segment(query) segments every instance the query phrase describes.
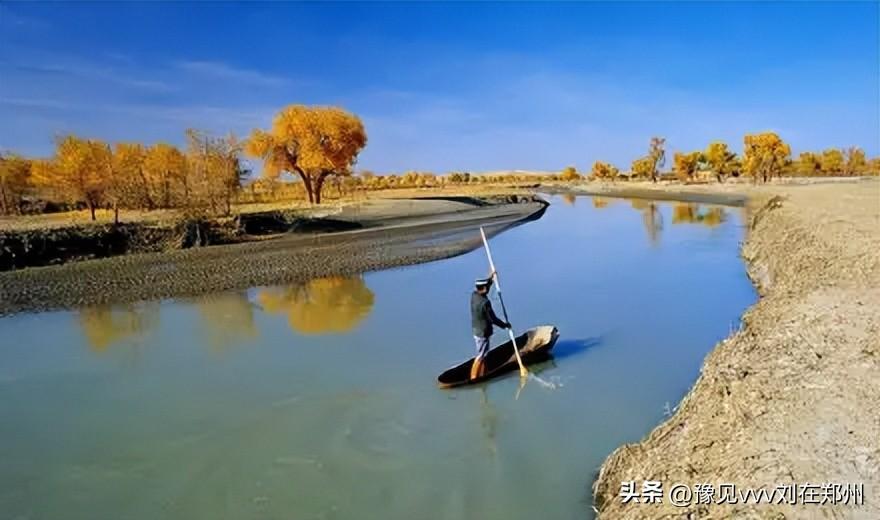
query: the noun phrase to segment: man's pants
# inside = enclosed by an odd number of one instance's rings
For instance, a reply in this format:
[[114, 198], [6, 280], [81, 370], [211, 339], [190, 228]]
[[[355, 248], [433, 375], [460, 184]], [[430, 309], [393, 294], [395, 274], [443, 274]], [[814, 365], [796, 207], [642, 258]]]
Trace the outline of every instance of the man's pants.
[[489, 349], [489, 338], [487, 337], [474, 336], [475, 343], [476, 349], [476, 358], [482, 361], [488, 353]]

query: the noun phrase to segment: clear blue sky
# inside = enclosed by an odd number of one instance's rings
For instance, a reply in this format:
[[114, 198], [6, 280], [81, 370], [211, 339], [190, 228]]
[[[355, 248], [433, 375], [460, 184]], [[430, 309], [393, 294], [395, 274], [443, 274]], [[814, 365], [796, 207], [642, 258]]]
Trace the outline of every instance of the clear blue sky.
[[429, 170], [558, 169], [571, 163], [585, 170], [596, 159], [610, 160], [623, 167], [646, 150], [651, 135], [666, 136], [671, 151], [703, 148], [711, 139], [724, 139], [740, 150], [743, 133], [774, 129], [799, 150], [860, 145], [872, 156], [880, 154], [880, 2], [843, 3], [684, 3], [398, 4], [178, 3], [0, 4], [0, 147], [28, 154], [49, 154], [54, 134], [73, 132], [113, 141], [182, 142], [185, 127], [243, 135], [256, 126], [267, 127], [278, 108], [291, 103], [340, 105], [362, 116], [370, 139], [358, 166], [382, 171]]

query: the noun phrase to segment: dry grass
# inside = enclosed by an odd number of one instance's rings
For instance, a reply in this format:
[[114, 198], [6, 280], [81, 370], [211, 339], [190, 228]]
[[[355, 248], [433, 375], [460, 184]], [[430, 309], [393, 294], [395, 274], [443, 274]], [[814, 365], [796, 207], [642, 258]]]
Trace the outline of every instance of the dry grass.
[[[413, 198], [437, 196], [486, 196], [498, 194], [528, 193], [527, 189], [511, 184], [474, 184], [437, 187], [415, 188], [403, 188], [369, 191], [358, 191], [339, 197], [325, 197], [325, 202], [319, 207], [310, 206], [308, 202], [302, 199], [289, 199], [270, 202], [254, 202], [234, 204], [232, 208], [233, 215], [247, 214], [283, 210], [301, 210], [305, 212], [317, 211], [322, 212], [335, 210], [365, 200], [391, 198]], [[92, 221], [87, 210], [76, 211], [18, 216], [0, 216], [0, 231], [44, 229], [54, 229], [75, 226], [111, 224], [114, 220], [113, 210], [96, 210], [96, 220]], [[179, 209], [163, 209], [159, 210], [119, 210], [119, 222], [133, 223], [137, 222], [159, 224], [179, 220], [184, 212]]]

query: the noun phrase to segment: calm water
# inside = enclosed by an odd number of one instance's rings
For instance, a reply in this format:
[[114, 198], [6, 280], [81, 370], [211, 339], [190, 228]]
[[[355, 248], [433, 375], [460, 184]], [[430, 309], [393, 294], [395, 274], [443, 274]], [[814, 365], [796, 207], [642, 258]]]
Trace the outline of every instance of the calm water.
[[553, 391], [531, 381], [517, 397], [517, 375], [467, 390], [445, 391], [435, 388], [435, 377], [444, 368], [472, 355], [468, 301], [472, 280], [488, 272], [482, 250], [453, 259], [346, 279], [322, 279], [298, 288], [262, 288], [199, 299], [0, 318], [0, 509], [4, 518], [77, 519], [242, 519], [591, 518], [589, 486], [602, 459], [619, 444], [640, 439], [678, 402], [697, 377], [702, 359], [715, 342], [726, 336], [755, 296], [737, 252], [742, 233], [739, 209], [612, 199], [557, 197], [544, 217], [491, 240], [514, 327], [555, 324], [561, 333], [554, 360], [534, 368], [559, 387]]

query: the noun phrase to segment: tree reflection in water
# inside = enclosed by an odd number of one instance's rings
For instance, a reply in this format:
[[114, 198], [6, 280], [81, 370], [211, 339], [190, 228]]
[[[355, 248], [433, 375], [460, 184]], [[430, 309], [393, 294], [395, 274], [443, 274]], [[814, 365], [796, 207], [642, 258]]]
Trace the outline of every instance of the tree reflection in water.
[[663, 227], [663, 219], [657, 202], [646, 199], [630, 199], [631, 207], [641, 212], [643, 222], [649, 241], [652, 246], [658, 246], [659, 240]]
[[609, 203], [608, 199], [600, 197], [592, 197], [592, 203], [593, 207], [597, 209], [601, 209], [606, 207], [610, 204]]
[[576, 204], [576, 200], [577, 198], [575, 194], [569, 193], [564, 193], [561, 197], [563, 201], [566, 205], [573, 206]]
[[149, 330], [155, 327], [158, 322], [159, 308], [158, 302], [148, 302], [141, 304], [131, 304], [114, 306], [110, 305], [103, 305], [83, 309], [79, 311], [78, 321], [91, 350], [99, 353], [104, 352], [112, 345], [131, 339], [137, 339]]
[[258, 336], [258, 332], [254, 319], [253, 305], [249, 300], [246, 291], [211, 294], [194, 299], [193, 303], [200, 316], [202, 327], [207, 337], [207, 341], [211, 348], [221, 351], [225, 350], [230, 346], [239, 344], [246, 340], [252, 339]]
[[335, 276], [311, 280], [304, 284], [283, 288], [267, 289], [260, 292], [257, 300], [268, 313], [287, 314], [290, 327], [295, 331], [305, 334], [320, 334], [343, 333], [351, 330], [363, 320], [371, 311], [374, 304], [374, 294], [366, 285], [362, 276], [347, 277]]
[[716, 206], [705, 208], [699, 204], [693, 203], [676, 203], [673, 208], [672, 224], [676, 224], [689, 223], [703, 225], [709, 227], [715, 227], [723, 223], [727, 218], [726, 213], [723, 208]]

